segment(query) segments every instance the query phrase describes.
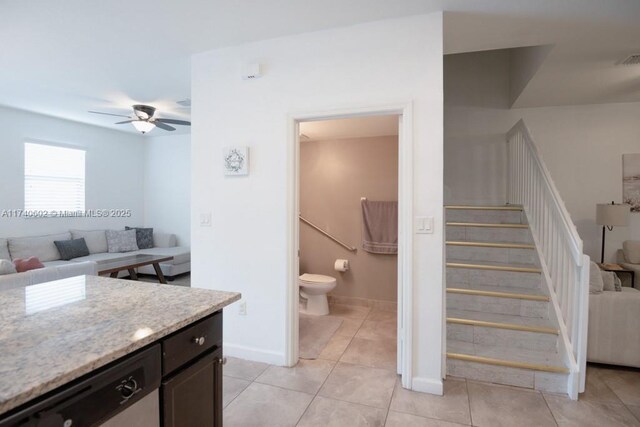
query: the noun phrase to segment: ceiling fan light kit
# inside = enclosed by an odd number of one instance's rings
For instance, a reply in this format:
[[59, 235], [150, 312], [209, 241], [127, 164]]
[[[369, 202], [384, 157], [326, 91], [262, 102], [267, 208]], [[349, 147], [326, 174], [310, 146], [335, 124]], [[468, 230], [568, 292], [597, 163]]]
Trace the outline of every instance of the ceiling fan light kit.
[[143, 134], [145, 134], [149, 132], [155, 128], [155, 124], [151, 122], [143, 120], [135, 120], [131, 122], [132, 124], [136, 129], [137, 130]]
[[[157, 127], [167, 131], [174, 131], [176, 128], [168, 124], [190, 126], [191, 122], [183, 120], [174, 119], [156, 118], [153, 117], [156, 111], [156, 108], [148, 105], [137, 104], [132, 106], [135, 118], [131, 120], [120, 121], [114, 124], [120, 124], [131, 123], [135, 129], [143, 134], [145, 134]], [[107, 115], [131, 118], [130, 116], [93, 111], [89, 111], [90, 113]]]

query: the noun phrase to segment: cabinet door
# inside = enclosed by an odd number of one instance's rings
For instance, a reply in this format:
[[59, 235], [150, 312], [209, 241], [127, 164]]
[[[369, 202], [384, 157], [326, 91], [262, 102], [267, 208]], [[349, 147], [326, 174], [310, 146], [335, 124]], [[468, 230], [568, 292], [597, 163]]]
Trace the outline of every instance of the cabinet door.
[[219, 351], [208, 355], [171, 378], [162, 382], [162, 389], [163, 427], [217, 427], [222, 414], [217, 413], [221, 405], [217, 401], [223, 398], [218, 386], [221, 380], [219, 377]]

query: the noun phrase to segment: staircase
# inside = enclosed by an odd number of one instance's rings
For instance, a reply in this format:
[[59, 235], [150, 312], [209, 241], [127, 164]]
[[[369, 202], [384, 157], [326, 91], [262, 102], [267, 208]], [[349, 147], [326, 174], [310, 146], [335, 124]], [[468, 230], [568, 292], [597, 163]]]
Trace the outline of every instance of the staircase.
[[568, 393], [569, 368], [562, 353], [559, 325], [542, 272], [540, 260], [522, 206], [446, 206], [447, 352], [447, 375], [553, 392]]

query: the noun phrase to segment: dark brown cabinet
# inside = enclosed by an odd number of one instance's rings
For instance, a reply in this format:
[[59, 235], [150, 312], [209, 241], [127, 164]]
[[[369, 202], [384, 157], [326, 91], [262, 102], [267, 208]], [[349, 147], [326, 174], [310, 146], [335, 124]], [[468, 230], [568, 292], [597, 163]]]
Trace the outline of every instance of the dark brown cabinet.
[[162, 427], [222, 427], [222, 313], [219, 312], [174, 334], [162, 342], [163, 356], [163, 378], [160, 392], [161, 398]]

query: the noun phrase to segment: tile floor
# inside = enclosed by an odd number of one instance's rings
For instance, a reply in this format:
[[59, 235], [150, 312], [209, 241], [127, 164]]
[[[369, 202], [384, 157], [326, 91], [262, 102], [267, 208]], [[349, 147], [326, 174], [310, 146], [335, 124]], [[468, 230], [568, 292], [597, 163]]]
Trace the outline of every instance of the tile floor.
[[444, 397], [403, 390], [395, 373], [395, 313], [361, 307], [333, 305], [331, 315], [342, 318], [343, 322], [317, 360], [301, 360], [294, 368], [284, 368], [229, 357], [224, 369], [224, 427], [275, 426], [336, 426], [453, 427], [462, 425], [489, 426], [640, 426], [640, 370], [616, 369], [604, 366], [589, 366], [586, 391], [577, 403], [564, 396], [455, 378], [446, 378]]

